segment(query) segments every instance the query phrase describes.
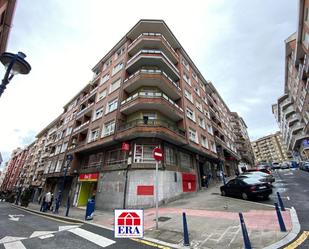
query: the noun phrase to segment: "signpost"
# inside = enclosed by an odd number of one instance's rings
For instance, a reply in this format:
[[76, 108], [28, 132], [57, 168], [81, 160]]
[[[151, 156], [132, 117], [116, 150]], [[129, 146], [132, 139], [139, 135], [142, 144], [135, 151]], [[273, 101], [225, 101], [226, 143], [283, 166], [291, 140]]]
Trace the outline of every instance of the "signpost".
[[156, 214], [156, 230], [158, 230], [158, 165], [161, 160], [162, 162], [163, 157], [163, 153], [161, 149], [158, 147], [156, 147], [153, 151], [153, 156], [156, 161], [155, 179], [155, 196]]

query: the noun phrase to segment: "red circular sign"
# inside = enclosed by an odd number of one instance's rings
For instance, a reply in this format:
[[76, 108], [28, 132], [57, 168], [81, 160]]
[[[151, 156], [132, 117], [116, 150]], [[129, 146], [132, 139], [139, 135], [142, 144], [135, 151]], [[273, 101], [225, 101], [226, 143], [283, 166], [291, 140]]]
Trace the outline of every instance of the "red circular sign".
[[153, 150], [153, 156], [156, 161], [161, 161], [163, 158], [163, 153], [161, 149], [157, 147]]

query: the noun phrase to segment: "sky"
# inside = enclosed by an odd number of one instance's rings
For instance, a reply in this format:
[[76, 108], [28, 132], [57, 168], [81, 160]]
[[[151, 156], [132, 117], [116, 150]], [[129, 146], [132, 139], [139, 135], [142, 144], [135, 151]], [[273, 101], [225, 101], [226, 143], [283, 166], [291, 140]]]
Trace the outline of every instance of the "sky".
[[[298, 14], [298, 0], [275, 0], [271, 1], [247, 0], [207, 0], [193, 1], [171, 0], [157, 0], [151, 4], [138, 0], [122, 1], [84, 0], [18, 0], [7, 50], [14, 53], [21, 51], [27, 55], [26, 59], [33, 66], [29, 75], [16, 75], [0, 98], [0, 148], [4, 161], [8, 160], [12, 150], [18, 147], [22, 148], [34, 141], [36, 135], [62, 112], [65, 104], [92, 79], [92, 68], [140, 19], [161, 19], [165, 21], [205, 78], [213, 83], [231, 110], [239, 113], [244, 119], [248, 127], [249, 136], [253, 140], [279, 130], [271, 110], [271, 105], [283, 94], [284, 80], [284, 40], [291, 34], [296, 31]], [[4, 75], [4, 70], [1, 66], [0, 75]]]

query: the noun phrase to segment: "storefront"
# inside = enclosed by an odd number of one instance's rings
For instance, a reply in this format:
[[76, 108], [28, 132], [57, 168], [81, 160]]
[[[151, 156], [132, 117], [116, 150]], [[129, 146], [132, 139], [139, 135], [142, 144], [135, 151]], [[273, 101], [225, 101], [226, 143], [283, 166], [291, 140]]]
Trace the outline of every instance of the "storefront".
[[77, 200], [77, 206], [86, 206], [87, 204], [88, 199], [93, 198], [95, 197], [97, 188], [97, 183], [99, 175], [99, 173], [89, 173], [85, 174], [80, 174], [79, 177], [77, 189], [78, 192], [76, 193], [78, 197]]

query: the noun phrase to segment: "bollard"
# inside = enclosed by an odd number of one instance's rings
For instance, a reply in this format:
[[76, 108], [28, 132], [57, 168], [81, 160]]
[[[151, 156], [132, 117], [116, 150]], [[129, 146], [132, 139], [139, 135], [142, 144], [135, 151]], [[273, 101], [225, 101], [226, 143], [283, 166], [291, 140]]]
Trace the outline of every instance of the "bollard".
[[285, 208], [281, 197], [279, 192], [277, 192], [278, 199], [281, 210], [281, 211], [285, 211]]
[[183, 211], [183, 229], [184, 241], [183, 245], [186, 246], [190, 246], [189, 237], [187, 224], [185, 211], [184, 213]]
[[68, 217], [69, 213], [70, 205], [70, 196], [68, 196], [67, 203], [67, 207], [65, 216]]
[[240, 222], [242, 230], [243, 237], [244, 243], [244, 245], [245, 249], [252, 249], [250, 240], [248, 234], [244, 220], [243, 215], [242, 213], [239, 213]]
[[285, 232], [287, 231], [285, 226], [284, 221], [281, 214], [280, 210], [278, 206], [278, 203], [274, 203], [275, 205], [275, 207], [276, 211], [279, 224], [281, 232]]

